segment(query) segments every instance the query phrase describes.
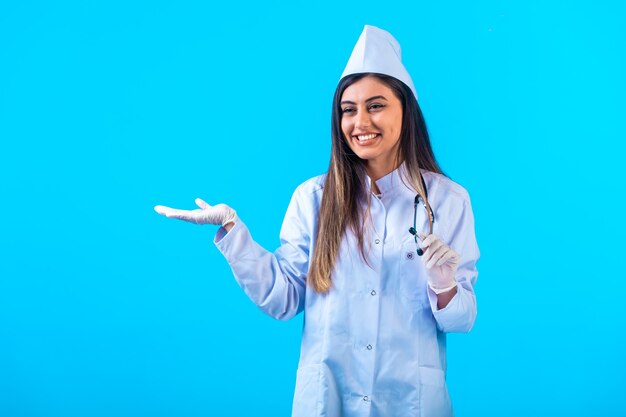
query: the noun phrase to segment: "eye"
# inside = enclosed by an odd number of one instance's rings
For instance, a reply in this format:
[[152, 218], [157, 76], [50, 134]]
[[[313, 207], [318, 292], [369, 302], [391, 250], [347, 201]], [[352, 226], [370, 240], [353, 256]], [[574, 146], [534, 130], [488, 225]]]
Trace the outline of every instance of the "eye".
[[375, 103], [369, 106], [370, 111], [371, 110], [379, 110], [386, 106], [382, 105], [384, 104], [377, 103]]
[[354, 112], [354, 109], [349, 107], [342, 109], [342, 113], [344, 114], [348, 114]]

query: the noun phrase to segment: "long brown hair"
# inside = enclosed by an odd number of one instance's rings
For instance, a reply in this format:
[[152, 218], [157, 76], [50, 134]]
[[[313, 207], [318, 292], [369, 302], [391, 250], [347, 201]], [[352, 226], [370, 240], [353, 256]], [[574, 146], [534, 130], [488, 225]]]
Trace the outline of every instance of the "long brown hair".
[[405, 174], [410, 185], [422, 198], [430, 213], [430, 207], [421, 182], [420, 168], [437, 173], [443, 173], [435, 159], [424, 119], [416, 98], [408, 86], [393, 77], [376, 73], [360, 73], [346, 76], [340, 80], [335, 92], [332, 106], [331, 125], [332, 144], [329, 168], [326, 176], [316, 233], [313, 257], [307, 281], [315, 291], [322, 293], [329, 291], [332, 285], [331, 276], [346, 229], [350, 228], [356, 237], [361, 257], [367, 262], [364, 241], [365, 222], [369, 216], [371, 197], [367, 187], [365, 162], [352, 152], [341, 129], [342, 110], [340, 104], [341, 98], [346, 88], [355, 82], [367, 76], [373, 76], [388, 86], [401, 102], [403, 112], [399, 146], [396, 158], [397, 163], [405, 162]]

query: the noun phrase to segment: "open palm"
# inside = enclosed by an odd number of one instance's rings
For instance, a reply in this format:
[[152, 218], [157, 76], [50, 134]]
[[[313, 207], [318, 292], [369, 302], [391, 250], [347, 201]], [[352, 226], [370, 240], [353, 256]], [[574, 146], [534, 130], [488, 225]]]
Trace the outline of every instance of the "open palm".
[[219, 204], [212, 206], [207, 203], [200, 198], [196, 198], [195, 203], [200, 208], [191, 210], [186, 210], [171, 208], [166, 206], [158, 205], [153, 208], [156, 212], [169, 218], [174, 218], [201, 225], [206, 224], [223, 225], [235, 221], [237, 217], [235, 211], [225, 204]]

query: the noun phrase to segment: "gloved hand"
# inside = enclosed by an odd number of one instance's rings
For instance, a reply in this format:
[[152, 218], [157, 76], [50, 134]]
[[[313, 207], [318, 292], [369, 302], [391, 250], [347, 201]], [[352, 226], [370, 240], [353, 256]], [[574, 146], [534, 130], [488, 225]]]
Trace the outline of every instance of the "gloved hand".
[[439, 237], [433, 234], [429, 235], [420, 234], [422, 238], [420, 246], [424, 251], [422, 258], [427, 269], [428, 282], [433, 291], [438, 294], [450, 290], [455, 287], [456, 283], [455, 276], [460, 260], [460, 255], [441, 241]]
[[224, 204], [219, 204], [212, 206], [208, 204], [200, 198], [196, 198], [195, 202], [200, 209], [188, 210], [181, 210], [159, 205], [155, 206], [154, 209], [156, 212], [169, 218], [174, 218], [202, 225], [203, 224], [225, 225], [231, 222], [235, 223], [238, 219], [235, 210]]

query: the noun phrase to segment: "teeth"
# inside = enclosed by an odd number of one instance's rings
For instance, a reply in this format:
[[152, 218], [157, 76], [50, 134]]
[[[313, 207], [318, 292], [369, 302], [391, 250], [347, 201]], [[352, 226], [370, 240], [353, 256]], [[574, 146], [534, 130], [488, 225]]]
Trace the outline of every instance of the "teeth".
[[358, 140], [361, 141], [372, 139], [378, 135], [376, 134], [371, 134], [367, 135], [363, 135], [357, 136]]

